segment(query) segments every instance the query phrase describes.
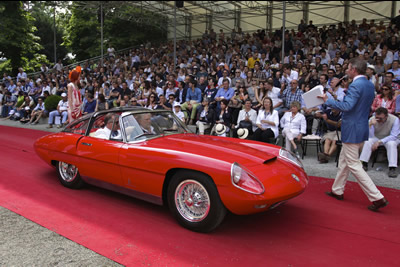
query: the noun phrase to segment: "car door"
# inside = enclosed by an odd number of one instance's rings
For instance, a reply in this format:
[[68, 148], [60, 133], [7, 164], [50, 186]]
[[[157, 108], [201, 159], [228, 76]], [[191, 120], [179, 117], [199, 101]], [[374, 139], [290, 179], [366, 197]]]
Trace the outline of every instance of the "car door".
[[[89, 131], [90, 134], [80, 139], [77, 145], [77, 154], [79, 157], [79, 168], [81, 175], [117, 185], [121, 185], [121, 171], [119, 165], [119, 156], [121, 148], [123, 144], [122, 140], [101, 139], [93, 136], [97, 130], [102, 130], [105, 126], [101, 123], [108, 114], [96, 117]], [[112, 122], [117, 124], [118, 120], [118, 117]]]

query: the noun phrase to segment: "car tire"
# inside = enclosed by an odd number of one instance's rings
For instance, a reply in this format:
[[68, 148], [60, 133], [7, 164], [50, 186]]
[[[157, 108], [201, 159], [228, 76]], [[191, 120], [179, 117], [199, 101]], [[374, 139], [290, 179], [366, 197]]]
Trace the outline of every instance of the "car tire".
[[84, 181], [82, 180], [77, 167], [71, 164], [66, 163], [59, 161], [61, 162], [57, 162], [57, 170], [59, 179], [62, 185], [63, 185], [68, 188], [74, 189], [78, 189], [83, 187], [84, 185]]
[[[193, 171], [185, 171], [178, 171], [173, 177], [168, 187], [168, 193], [167, 197], [170, 210], [173, 215], [182, 226], [193, 231], [206, 233], [215, 229], [223, 220], [227, 212], [227, 211], [220, 198], [216, 187], [211, 178], [203, 174]], [[188, 193], [192, 194], [189, 197]]]

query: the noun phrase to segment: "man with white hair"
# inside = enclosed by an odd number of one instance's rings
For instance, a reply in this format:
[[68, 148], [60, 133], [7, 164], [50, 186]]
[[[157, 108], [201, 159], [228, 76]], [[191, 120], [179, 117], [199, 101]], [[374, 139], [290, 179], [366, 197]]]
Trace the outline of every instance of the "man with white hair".
[[68, 100], [67, 95], [66, 93], [62, 93], [61, 96], [62, 98], [59, 102], [56, 110], [52, 111], [49, 113], [49, 117], [48, 124], [49, 124], [47, 128], [52, 128], [55, 121], [55, 117], [58, 116], [60, 116], [60, 123], [62, 123], [58, 125], [57, 128], [61, 128], [66, 122], [68, 118]]

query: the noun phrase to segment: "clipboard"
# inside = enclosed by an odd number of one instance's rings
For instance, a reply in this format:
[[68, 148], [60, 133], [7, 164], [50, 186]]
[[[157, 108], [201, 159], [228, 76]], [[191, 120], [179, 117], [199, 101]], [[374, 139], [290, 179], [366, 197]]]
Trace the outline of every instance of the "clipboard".
[[305, 105], [307, 109], [315, 107], [324, 103], [324, 100], [316, 96], [320, 96], [324, 94], [324, 89], [322, 85], [318, 85], [316, 86], [307, 92], [302, 95], [303, 100]]

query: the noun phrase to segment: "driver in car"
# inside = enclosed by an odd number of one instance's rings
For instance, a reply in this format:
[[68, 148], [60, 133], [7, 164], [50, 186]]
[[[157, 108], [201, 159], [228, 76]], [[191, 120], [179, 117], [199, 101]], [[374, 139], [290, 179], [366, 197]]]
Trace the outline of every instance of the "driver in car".
[[154, 134], [156, 134], [155, 130], [154, 132], [154, 127], [151, 126], [151, 114], [149, 113], [145, 113], [141, 114], [137, 114], [135, 117], [138, 123], [143, 131], [143, 133]]
[[105, 117], [104, 121], [105, 125], [103, 128], [99, 129], [95, 132], [94, 137], [102, 139], [122, 139], [119, 123], [118, 118], [118, 116], [114, 114], [107, 114]]

